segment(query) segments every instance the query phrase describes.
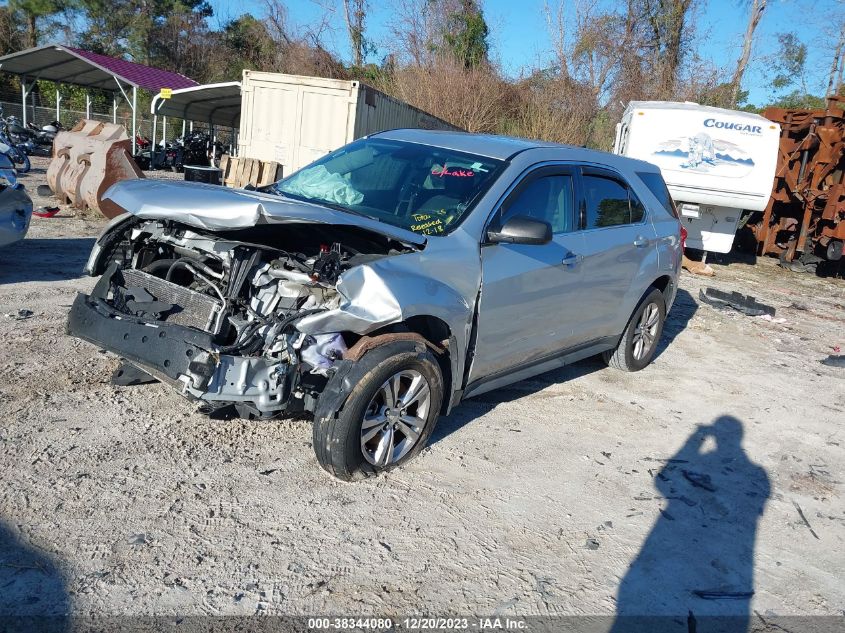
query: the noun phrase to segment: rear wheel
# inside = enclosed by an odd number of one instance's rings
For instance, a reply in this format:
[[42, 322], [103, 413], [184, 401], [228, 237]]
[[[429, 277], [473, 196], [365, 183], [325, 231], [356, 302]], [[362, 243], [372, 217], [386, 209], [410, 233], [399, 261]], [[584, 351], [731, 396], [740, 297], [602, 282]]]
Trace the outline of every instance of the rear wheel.
[[416, 456], [424, 447], [436, 424], [443, 398], [443, 380], [437, 361], [428, 349], [417, 351], [403, 351], [376, 362], [364, 355], [358, 363], [372, 365], [362, 368], [364, 373], [338, 411], [314, 421], [313, 438], [315, 453], [322, 467], [338, 478], [348, 480], [395, 468]]
[[654, 357], [662, 332], [666, 312], [665, 299], [661, 291], [653, 288], [640, 303], [631, 318], [616, 348], [605, 352], [602, 356], [608, 365], [617, 369], [630, 372], [639, 371], [648, 365]]

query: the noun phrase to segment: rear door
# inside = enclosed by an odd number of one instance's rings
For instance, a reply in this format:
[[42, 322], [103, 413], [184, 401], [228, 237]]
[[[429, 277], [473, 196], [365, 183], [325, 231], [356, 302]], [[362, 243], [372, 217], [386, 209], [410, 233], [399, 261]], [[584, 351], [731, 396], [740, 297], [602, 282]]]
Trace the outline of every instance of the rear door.
[[578, 295], [582, 277], [581, 254], [583, 243], [581, 233], [577, 231], [576, 174], [571, 167], [554, 165], [536, 168], [519, 181], [489, 222], [491, 227], [499, 227], [510, 217], [521, 215], [548, 222], [552, 226], [553, 238], [550, 243], [542, 245], [508, 244], [481, 244], [482, 288], [480, 298], [475, 351], [469, 378], [470, 382], [498, 374], [554, 354], [569, 345], [576, 336], [579, 308]]
[[582, 194], [581, 222], [583, 239], [583, 287], [580, 297], [585, 341], [619, 335], [633, 310], [642, 282], [638, 277], [647, 259], [655, 256], [656, 234], [646, 215], [645, 208], [624, 179], [613, 171], [591, 167], [581, 167], [580, 179]]

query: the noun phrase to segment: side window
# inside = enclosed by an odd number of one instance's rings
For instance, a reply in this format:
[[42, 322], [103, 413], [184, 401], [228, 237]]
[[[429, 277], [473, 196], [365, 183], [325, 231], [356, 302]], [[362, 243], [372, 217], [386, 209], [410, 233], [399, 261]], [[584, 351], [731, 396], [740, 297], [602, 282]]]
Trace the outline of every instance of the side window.
[[555, 234], [571, 232], [574, 228], [573, 199], [573, 181], [570, 175], [550, 175], [537, 178], [525, 187], [514, 200], [509, 201], [503, 212], [501, 223], [503, 223], [512, 217], [520, 215], [548, 222]]
[[627, 188], [615, 179], [591, 175], [585, 175], [583, 179], [586, 199], [586, 229], [601, 228], [628, 224], [631, 216]]
[[583, 179], [586, 199], [586, 229], [601, 228], [624, 225], [641, 222], [645, 216], [645, 208], [635, 194], [626, 185], [615, 179], [607, 177], [592, 175], [585, 175]]
[[642, 172], [637, 172], [638, 176], [657, 199], [668, 213], [679, 219], [679, 215], [676, 209], [670, 193], [660, 173]]

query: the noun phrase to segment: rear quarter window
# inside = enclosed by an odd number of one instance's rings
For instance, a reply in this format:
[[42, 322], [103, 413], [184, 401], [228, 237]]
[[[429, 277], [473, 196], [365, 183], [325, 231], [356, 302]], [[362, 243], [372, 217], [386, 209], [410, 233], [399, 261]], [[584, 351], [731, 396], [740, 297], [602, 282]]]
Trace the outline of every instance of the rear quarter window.
[[679, 219], [679, 215], [664, 180], [659, 173], [647, 172], [636, 172], [640, 179], [657, 199], [668, 213]]

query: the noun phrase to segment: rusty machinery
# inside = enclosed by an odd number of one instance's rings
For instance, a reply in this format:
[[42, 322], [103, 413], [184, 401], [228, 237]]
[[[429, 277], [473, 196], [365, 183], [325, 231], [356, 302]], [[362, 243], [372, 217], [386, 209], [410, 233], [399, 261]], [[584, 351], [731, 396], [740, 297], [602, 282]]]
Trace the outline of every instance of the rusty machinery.
[[808, 110], [769, 108], [763, 111], [763, 116], [780, 124], [782, 129], [777, 167], [770, 201], [758, 223], [748, 223], [758, 241], [758, 254], [777, 254], [784, 262], [791, 262], [800, 255], [802, 262], [817, 262], [821, 259], [836, 261], [842, 258], [845, 239], [845, 110], [845, 97], [830, 97], [826, 109]]

